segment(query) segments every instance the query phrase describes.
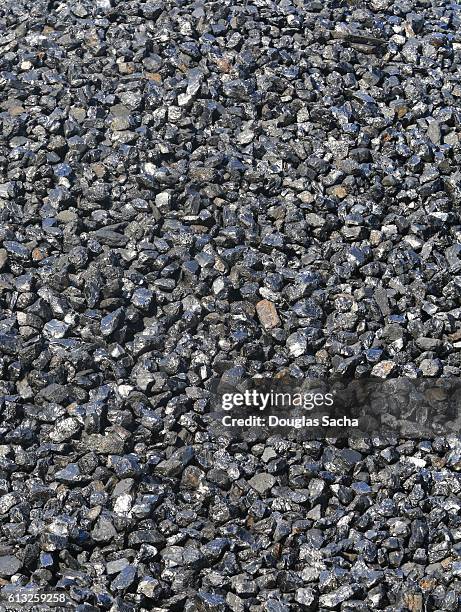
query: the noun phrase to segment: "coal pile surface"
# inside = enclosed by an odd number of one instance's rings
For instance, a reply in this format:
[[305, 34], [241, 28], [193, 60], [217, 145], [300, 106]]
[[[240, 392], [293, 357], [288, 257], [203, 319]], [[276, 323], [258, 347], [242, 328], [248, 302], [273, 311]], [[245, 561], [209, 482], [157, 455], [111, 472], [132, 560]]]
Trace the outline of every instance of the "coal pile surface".
[[461, 362], [461, 149], [461, 6], [445, 0], [352, 0], [42, 1], [8, 0], [0, 6], [0, 601], [11, 607], [21, 593], [65, 593], [72, 610], [223, 612], [372, 611], [456, 611], [461, 609], [461, 438], [455, 435], [416, 440], [378, 436], [354, 440], [326, 439], [303, 442], [278, 435], [239, 441], [212, 434], [208, 419], [212, 385], [223, 376], [236, 383], [248, 377], [432, 378], [459, 377]]

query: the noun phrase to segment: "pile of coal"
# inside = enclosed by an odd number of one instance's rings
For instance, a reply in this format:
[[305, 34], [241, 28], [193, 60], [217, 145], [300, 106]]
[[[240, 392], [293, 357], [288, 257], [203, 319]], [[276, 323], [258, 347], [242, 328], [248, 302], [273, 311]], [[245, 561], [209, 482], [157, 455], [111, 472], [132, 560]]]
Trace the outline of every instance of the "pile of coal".
[[213, 435], [208, 425], [211, 387], [222, 375], [235, 382], [254, 376], [330, 377], [459, 377], [461, 365], [461, 147], [461, 6], [447, 0], [277, 0], [49, 1], [5, 0], [0, 15], [0, 601], [21, 591], [64, 592], [78, 612], [166, 610], [192, 612], [394, 611], [455, 611], [461, 608], [461, 440], [454, 435], [428, 440], [387, 439], [298, 441], [277, 436], [243, 442]]

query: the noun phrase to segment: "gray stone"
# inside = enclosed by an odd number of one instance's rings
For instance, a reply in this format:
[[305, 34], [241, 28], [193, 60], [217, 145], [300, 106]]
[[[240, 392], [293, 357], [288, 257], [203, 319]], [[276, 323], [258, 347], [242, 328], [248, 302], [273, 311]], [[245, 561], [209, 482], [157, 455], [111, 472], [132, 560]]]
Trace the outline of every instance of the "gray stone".
[[22, 566], [22, 562], [14, 555], [5, 555], [0, 557], [0, 576], [4, 578], [8, 578], [13, 575], [17, 573]]
[[248, 482], [255, 489], [262, 495], [270, 491], [270, 490], [274, 485], [276, 481], [275, 477], [273, 475], [266, 473], [255, 474]]
[[97, 542], [106, 543], [113, 539], [117, 534], [117, 532], [111, 520], [105, 516], [100, 516], [97, 521], [91, 533], [93, 540]]

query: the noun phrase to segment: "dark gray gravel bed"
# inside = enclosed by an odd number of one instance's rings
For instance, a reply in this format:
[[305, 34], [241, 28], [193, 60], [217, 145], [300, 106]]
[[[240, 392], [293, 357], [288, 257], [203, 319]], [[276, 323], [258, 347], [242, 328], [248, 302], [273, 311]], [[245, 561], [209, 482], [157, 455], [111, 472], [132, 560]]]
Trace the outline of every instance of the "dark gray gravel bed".
[[78, 612], [163, 610], [195, 612], [389, 611], [461, 611], [461, 437], [447, 436], [429, 440], [390, 439], [298, 441], [277, 436], [246, 442], [214, 436], [207, 423], [212, 384], [224, 374], [237, 382], [250, 376], [459, 378], [461, 365], [461, 146], [461, 6], [446, 0], [303, 0], [49, 1], [6, 0], [0, 7], [0, 592], [4, 601], [26, 588], [65, 592]]

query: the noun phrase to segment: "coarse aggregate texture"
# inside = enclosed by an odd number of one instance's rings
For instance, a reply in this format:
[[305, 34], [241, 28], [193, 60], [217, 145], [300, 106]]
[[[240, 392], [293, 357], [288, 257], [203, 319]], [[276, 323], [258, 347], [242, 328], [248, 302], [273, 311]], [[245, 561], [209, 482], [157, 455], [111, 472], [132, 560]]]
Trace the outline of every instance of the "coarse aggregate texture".
[[3, 596], [27, 585], [66, 592], [79, 612], [166, 610], [191, 612], [402, 611], [461, 610], [461, 438], [297, 441], [276, 437], [244, 443], [214, 437], [207, 425], [210, 385], [223, 374], [235, 381], [254, 375], [385, 377], [460, 376], [461, 225], [460, 220], [461, 6], [446, 0], [354, 0], [80, 1], [6, 0], [0, 7], [0, 574]]

